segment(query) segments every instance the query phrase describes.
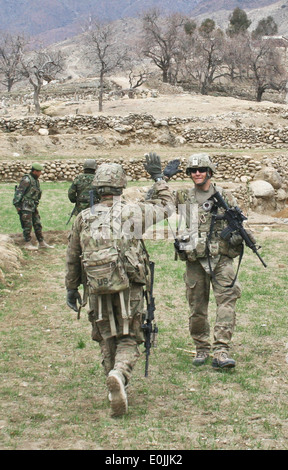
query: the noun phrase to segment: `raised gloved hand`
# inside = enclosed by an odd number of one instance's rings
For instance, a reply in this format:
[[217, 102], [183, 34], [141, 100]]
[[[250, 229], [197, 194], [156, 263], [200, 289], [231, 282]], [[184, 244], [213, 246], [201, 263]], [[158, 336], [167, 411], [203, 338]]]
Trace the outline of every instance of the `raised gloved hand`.
[[174, 175], [183, 171], [184, 170], [179, 169], [180, 161], [179, 159], [175, 159], [169, 162], [168, 163], [164, 169], [163, 173], [165, 177], [170, 178]]
[[161, 162], [160, 158], [156, 153], [150, 152], [149, 154], [145, 154], [146, 162], [145, 164], [144, 162], [144, 167], [146, 170], [155, 181], [162, 178], [163, 176], [161, 166]]
[[77, 307], [77, 301], [79, 302], [79, 306], [81, 306], [82, 302], [81, 296], [78, 290], [79, 289], [67, 289], [67, 293], [66, 300], [67, 305], [76, 312], [78, 312], [79, 307]]

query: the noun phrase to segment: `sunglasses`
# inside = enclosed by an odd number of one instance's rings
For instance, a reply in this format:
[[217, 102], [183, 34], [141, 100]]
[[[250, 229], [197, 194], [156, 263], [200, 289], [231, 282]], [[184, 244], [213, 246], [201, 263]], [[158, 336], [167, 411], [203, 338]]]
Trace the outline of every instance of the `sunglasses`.
[[192, 173], [192, 174], [196, 174], [197, 170], [199, 173], [203, 173], [207, 172], [207, 167], [199, 167], [195, 168], [189, 168], [188, 170], [189, 174]]

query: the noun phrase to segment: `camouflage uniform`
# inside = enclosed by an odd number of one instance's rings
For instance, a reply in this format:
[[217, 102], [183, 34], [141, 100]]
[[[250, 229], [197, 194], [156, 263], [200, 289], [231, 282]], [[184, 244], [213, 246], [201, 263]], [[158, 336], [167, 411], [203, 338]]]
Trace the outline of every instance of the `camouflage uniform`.
[[32, 172], [29, 174], [24, 175], [19, 184], [16, 188], [14, 196], [13, 203], [19, 214], [21, 226], [23, 230], [23, 235], [26, 242], [30, 242], [31, 238], [32, 226], [34, 229], [36, 237], [39, 242], [43, 242], [42, 226], [40, 216], [38, 210], [38, 206], [42, 193], [38, 179], [34, 177]]
[[[186, 271], [185, 276], [186, 294], [190, 309], [189, 330], [198, 351], [210, 352], [210, 329], [208, 319], [208, 306], [211, 281], [216, 301], [216, 318], [214, 330], [213, 352], [222, 350], [228, 351], [235, 324], [235, 304], [241, 293], [240, 284], [237, 280], [233, 287], [223, 287], [231, 284], [235, 276], [232, 259], [240, 254], [240, 246], [234, 246], [218, 237], [225, 226], [223, 221], [217, 220], [211, 235], [210, 250], [213, 254], [210, 258], [210, 263], [215, 275], [212, 279], [206, 252], [206, 239], [209, 235], [211, 223], [211, 212], [204, 209], [203, 204], [217, 189], [228, 204], [234, 206], [236, 202], [232, 196], [218, 187], [211, 185], [209, 191], [203, 196], [202, 192], [195, 188], [177, 192], [177, 204], [187, 204], [188, 208], [190, 204], [198, 206], [198, 242], [193, 251], [188, 251], [181, 255], [186, 262]], [[190, 227], [190, 210], [186, 212], [186, 225]]]
[[[130, 379], [132, 371], [139, 356], [138, 345], [143, 342], [143, 335], [141, 327], [144, 309], [143, 292], [143, 287], [149, 280], [148, 256], [143, 241], [139, 239], [148, 227], [147, 221], [152, 224], [168, 216], [166, 204], [173, 203], [173, 196], [166, 183], [163, 181], [155, 183], [154, 198], [148, 202], [136, 204], [124, 202], [119, 196], [117, 202], [120, 206], [121, 222], [121, 231], [131, 235], [129, 255], [125, 252], [127, 270], [129, 278], [129, 287], [124, 293], [124, 300], [126, 308], [129, 313], [127, 326], [127, 319], [123, 314], [123, 310], [118, 293], [98, 296], [89, 287], [87, 268], [81, 266], [81, 260], [86, 252], [93, 252], [93, 237], [84, 237], [84, 232], [87, 228], [92, 230], [104, 209], [112, 206], [112, 201], [101, 197], [101, 203], [83, 211], [76, 217], [72, 229], [67, 250], [67, 259], [66, 286], [67, 290], [76, 290], [81, 283], [84, 285], [84, 300], [88, 295], [89, 301], [89, 319], [92, 325], [92, 339], [98, 342], [101, 348], [103, 366], [106, 376], [112, 371], [119, 373], [126, 387]], [[105, 168], [117, 168], [117, 164], [103, 166]], [[95, 178], [101, 170], [102, 164], [97, 170]], [[140, 231], [136, 234], [135, 230], [137, 226]], [[98, 304], [101, 296], [101, 306]]]
[[84, 163], [84, 173], [79, 175], [75, 178], [68, 191], [68, 197], [71, 203], [75, 203], [75, 206], [73, 214], [76, 216], [78, 214], [83, 210], [90, 206], [90, 191], [93, 191], [93, 204], [97, 203], [100, 199], [97, 191], [95, 187], [93, 187], [93, 182], [95, 174], [96, 163], [95, 160], [86, 160]]
[[[176, 205], [184, 211], [186, 228], [178, 239], [183, 241], [179, 255], [182, 260], [186, 262], [185, 282], [186, 286], [186, 296], [190, 307], [189, 330], [196, 346], [197, 355], [194, 364], [201, 365], [207, 360], [210, 350], [210, 328], [208, 318], [208, 308], [211, 283], [213, 289], [217, 307], [212, 347], [214, 359], [212, 363], [212, 367], [235, 367], [235, 361], [227, 356], [229, 350], [236, 319], [235, 308], [236, 302], [241, 294], [240, 284], [235, 279], [233, 264], [233, 258], [239, 256], [243, 247], [243, 241], [240, 235], [234, 234], [229, 241], [221, 239], [220, 234], [227, 225], [223, 219], [212, 218], [213, 210], [213, 202], [209, 199], [217, 190], [229, 206], [235, 206], [236, 202], [231, 194], [214, 185], [209, 181], [215, 170], [214, 165], [207, 154], [193, 154], [188, 160], [186, 172], [189, 176], [193, 172], [192, 178], [195, 187], [177, 192]], [[218, 215], [223, 214], [223, 209], [218, 209]], [[193, 214], [197, 214], [196, 220], [192, 221]]]

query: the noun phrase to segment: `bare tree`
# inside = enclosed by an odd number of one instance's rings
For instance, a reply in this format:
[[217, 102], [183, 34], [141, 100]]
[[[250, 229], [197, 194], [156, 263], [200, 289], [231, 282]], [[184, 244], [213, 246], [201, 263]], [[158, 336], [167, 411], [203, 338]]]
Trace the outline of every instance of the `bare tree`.
[[261, 39], [254, 42], [250, 37], [247, 44], [247, 49], [248, 53], [247, 58], [247, 64], [249, 77], [255, 89], [256, 99], [259, 103], [260, 102], [265, 91], [269, 89], [278, 90], [283, 90], [287, 82], [287, 73], [283, 63], [282, 57], [279, 51], [275, 46], [273, 39]]
[[9, 34], [0, 35], [0, 83], [6, 87], [8, 92], [10, 92], [14, 84], [20, 81], [23, 77], [21, 63], [21, 57], [26, 46], [28, 42], [22, 35], [13, 36]]
[[45, 51], [34, 51], [28, 56], [23, 56], [21, 62], [24, 76], [26, 77], [33, 88], [33, 99], [36, 113], [40, 115], [40, 105], [39, 98], [42, 87], [45, 81], [49, 83], [56, 78], [57, 74], [63, 70], [63, 58], [60, 52], [53, 52], [49, 53]]
[[127, 59], [127, 51], [119, 42], [115, 36], [113, 25], [110, 23], [103, 23], [99, 20], [94, 19], [90, 21], [89, 25], [85, 29], [85, 36], [86, 48], [85, 53], [88, 60], [98, 74], [100, 79], [99, 92], [99, 96], [98, 100], [99, 104], [99, 112], [103, 110], [104, 78], [108, 74], [120, 67], [124, 66]]
[[211, 84], [220, 78], [227, 75], [227, 70], [223, 69], [224, 59], [224, 50], [225, 38], [223, 33], [220, 29], [212, 30], [201, 27], [194, 35], [192, 39], [188, 37], [184, 47], [183, 55], [185, 59], [185, 69], [184, 74], [189, 76], [191, 80], [197, 83], [201, 94], [207, 94]]
[[224, 46], [224, 53], [223, 58], [227, 73], [227, 77], [231, 79], [232, 83], [236, 80], [240, 81], [247, 79], [248, 73], [247, 69], [248, 57], [249, 56], [247, 48], [247, 37], [244, 33], [243, 35], [239, 33], [237, 36], [227, 37]]
[[150, 74], [146, 67], [137, 68], [131, 64], [131, 67], [129, 68], [128, 75], [129, 84], [130, 88], [129, 90], [130, 96], [133, 96], [135, 89], [141, 86], [145, 83], [147, 79]]
[[184, 25], [187, 24], [187, 18], [179, 14], [173, 14], [166, 17], [161, 17], [159, 10], [154, 9], [143, 15], [142, 19], [143, 25], [143, 33], [144, 33], [142, 50], [144, 55], [152, 60], [157, 67], [162, 71], [162, 78], [164, 83], [170, 82], [171, 84], [173, 75], [172, 67], [177, 61], [179, 52], [181, 48], [181, 34], [184, 34]]

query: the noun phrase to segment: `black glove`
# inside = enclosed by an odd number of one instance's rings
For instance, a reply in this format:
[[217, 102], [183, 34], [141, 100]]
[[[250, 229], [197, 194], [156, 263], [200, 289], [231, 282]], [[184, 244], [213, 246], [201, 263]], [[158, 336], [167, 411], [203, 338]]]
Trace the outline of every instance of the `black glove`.
[[178, 169], [178, 168], [180, 164], [180, 160], [178, 159], [176, 159], [169, 162], [168, 163], [165, 168], [163, 172], [164, 176], [168, 178], [170, 178], [174, 175], [183, 171], [184, 170]]
[[161, 166], [161, 161], [159, 156], [155, 153], [150, 152], [150, 153], [145, 155], [146, 160], [146, 164], [143, 165], [146, 170], [155, 181], [162, 178], [163, 176]]
[[82, 301], [81, 296], [78, 290], [79, 289], [67, 289], [67, 293], [66, 302], [68, 306], [76, 312], [78, 312], [77, 301], [77, 299], [81, 307]]

